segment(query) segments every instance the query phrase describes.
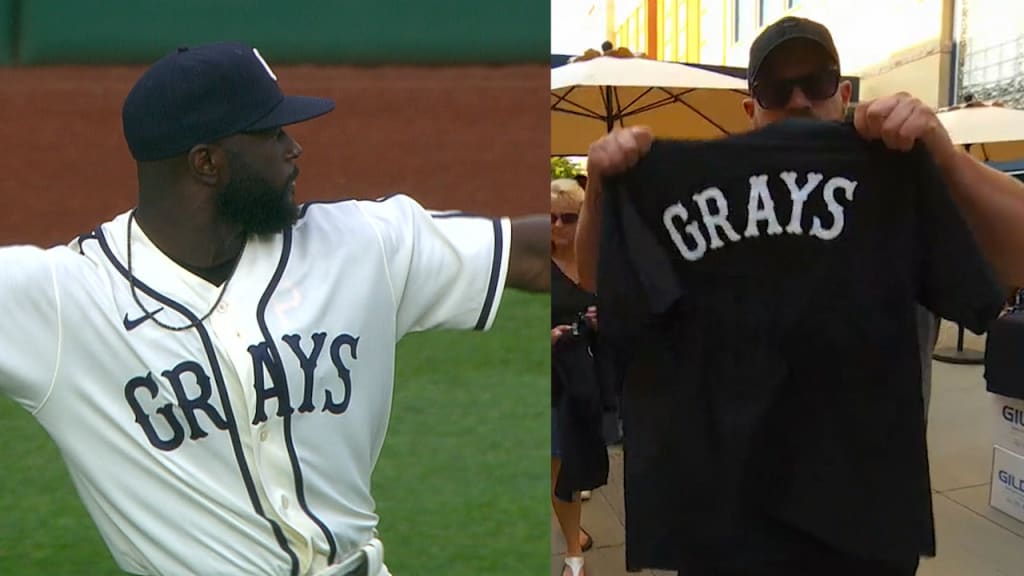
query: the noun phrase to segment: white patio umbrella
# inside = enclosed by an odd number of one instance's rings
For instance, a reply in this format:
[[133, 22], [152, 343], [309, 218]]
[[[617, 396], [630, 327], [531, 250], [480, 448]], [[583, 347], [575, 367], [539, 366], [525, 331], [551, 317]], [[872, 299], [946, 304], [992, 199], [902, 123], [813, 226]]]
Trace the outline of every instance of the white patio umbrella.
[[639, 125], [651, 126], [658, 138], [708, 139], [750, 130], [749, 121], [740, 104], [747, 96], [745, 80], [687, 65], [635, 57], [585, 55], [572, 63], [551, 70], [551, 155], [586, 155], [589, 144], [616, 127]]
[[971, 102], [939, 110], [937, 115], [949, 133], [954, 143], [965, 147], [975, 157], [985, 161], [1007, 161], [1024, 160], [1024, 111], [1005, 107], [1001, 103]]

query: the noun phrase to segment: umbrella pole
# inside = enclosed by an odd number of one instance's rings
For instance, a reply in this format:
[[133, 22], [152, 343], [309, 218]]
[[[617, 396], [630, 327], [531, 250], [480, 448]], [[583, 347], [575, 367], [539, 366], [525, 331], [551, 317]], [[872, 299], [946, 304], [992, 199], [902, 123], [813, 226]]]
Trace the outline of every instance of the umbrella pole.
[[612, 86], [608, 85], [604, 87], [605, 89], [606, 115], [606, 132], [609, 133], [613, 131], [615, 123], [613, 116], [613, 112], [612, 93], [613, 91]]
[[[937, 349], [933, 352], [932, 359], [945, 363], [954, 364], [979, 365], [984, 363], [984, 355], [982, 352], [970, 349], [965, 349], [964, 344], [964, 340], [965, 330], [963, 325], [957, 324], [957, 342], [955, 347], [945, 347]], [[925, 342], [920, 345], [927, 345]]]

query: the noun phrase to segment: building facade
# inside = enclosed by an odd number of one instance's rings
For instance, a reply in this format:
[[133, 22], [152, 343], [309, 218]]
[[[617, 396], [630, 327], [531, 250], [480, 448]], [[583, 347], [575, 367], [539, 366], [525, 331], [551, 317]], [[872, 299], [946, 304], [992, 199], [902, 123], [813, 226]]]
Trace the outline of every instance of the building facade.
[[[785, 15], [797, 15], [820, 21], [831, 30], [842, 60], [843, 74], [861, 77], [860, 96], [862, 100], [902, 91], [910, 92], [932, 106], [941, 107], [952, 102], [955, 69], [954, 31], [963, 5], [957, 0], [607, 0], [608, 37], [616, 44], [664, 60], [739, 67], [746, 67], [750, 43], [765, 26]], [[969, 0], [997, 5], [1007, 4], [1002, 0]]]
[[999, 100], [1018, 108], [1024, 108], [1024, 3], [1001, 0], [962, 0], [957, 14], [958, 18], [959, 55], [956, 91], [957, 99], [961, 100], [969, 94], [979, 100]]

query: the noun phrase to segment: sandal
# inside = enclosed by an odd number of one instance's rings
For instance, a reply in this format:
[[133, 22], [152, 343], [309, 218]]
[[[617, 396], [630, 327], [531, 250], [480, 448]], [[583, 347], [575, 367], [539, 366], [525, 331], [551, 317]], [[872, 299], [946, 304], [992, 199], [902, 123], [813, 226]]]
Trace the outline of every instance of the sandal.
[[584, 544], [582, 544], [581, 549], [584, 552], [589, 551], [594, 546], [594, 541], [591, 535], [584, 529], [580, 526], [580, 533], [586, 537]]
[[563, 576], [565, 567], [569, 568], [570, 572], [570, 576], [581, 576], [584, 563], [584, 558], [581, 556], [573, 556], [571, 557], [567, 556], [564, 560]]

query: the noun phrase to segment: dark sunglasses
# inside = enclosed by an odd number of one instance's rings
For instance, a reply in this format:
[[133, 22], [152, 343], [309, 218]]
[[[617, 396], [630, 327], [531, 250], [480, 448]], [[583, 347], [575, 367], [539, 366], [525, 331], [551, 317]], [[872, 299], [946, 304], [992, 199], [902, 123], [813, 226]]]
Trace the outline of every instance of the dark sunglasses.
[[579, 217], [578, 213], [563, 213], [559, 214], [553, 213], [551, 215], [551, 223], [554, 224], [560, 219], [562, 223], [566, 225], [573, 224], [578, 222]]
[[818, 101], [832, 97], [837, 92], [841, 74], [835, 69], [828, 69], [795, 78], [756, 81], [752, 87], [752, 94], [762, 108], [767, 109], [777, 109], [785, 107], [790, 100], [794, 88], [799, 87], [801, 91], [809, 100]]

